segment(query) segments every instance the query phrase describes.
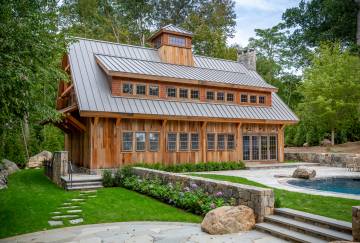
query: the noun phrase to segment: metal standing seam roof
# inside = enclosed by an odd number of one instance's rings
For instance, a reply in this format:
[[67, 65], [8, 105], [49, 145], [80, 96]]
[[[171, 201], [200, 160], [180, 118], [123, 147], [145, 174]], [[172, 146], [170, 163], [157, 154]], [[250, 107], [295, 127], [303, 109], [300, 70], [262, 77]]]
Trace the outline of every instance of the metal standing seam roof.
[[193, 33], [180, 27], [176, 26], [172, 24], [168, 24], [170, 25], [167, 25], [161, 28], [160, 31], [161, 29], [174, 32], [181, 33], [189, 35], [193, 35]]
[[121, 72], [146, 75], [168, 77], [174, 78], [196, 80], [239, 85], [252, 87], [271, 88], [276, 88], [273, 86], [268, 84], [262, 80], [255, 78], [251, 75], [244, 73], [217, 69], [213, 69], [201, 67], [195, 67], [171, 64], [160, 62], [148, 61], [136, 59], [105, 55], [95, 54], [96, 59], [101, 62], [106, 69], [106, 71], [117, 72]]
[[[132, 46], [93, 40], [79, 39], [70, 45], [69, 50], [69, 57], [71, 73], [73, 80], [79, 108], [80, 111], [105, 112], [152, 115], [218, 118], [253, 119], [265, 120], [298, 121], [297, 117], [281, 100], [276, 93], [272, 93], [272, 107], [247, 106], [232, 104], [221, 104], [198, 102], [147, 99], [139, 98], [116, 97], [112, 96], [107, 77], [96, 62], [95, 55], [104, 56], [109, 56], [124, 57], [129, 59], [134, 58], [136, 62], [142, 61], [161, 62], [160, 58], [156, 49]], [[194, 56], [195, 62], [197, 66], [209, 69], [213, 65], [216, 70], [222, 67], [222, 70], [233, 70], [238, 64], [240, 68], [245, 68], [247, 73], [256, 79], [257, 74], [246, 69], [242, 64], [229, 61], [198, 56]]]

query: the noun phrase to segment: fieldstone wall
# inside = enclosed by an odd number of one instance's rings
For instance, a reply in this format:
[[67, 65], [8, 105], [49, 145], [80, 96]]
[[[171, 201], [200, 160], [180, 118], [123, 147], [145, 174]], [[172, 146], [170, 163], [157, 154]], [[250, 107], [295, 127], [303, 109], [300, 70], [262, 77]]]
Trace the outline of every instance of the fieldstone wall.
[[142, 178], [159, 178], [164, 183], [179, 183], [183, 187], [190, 187], [194, 183], [198, 186], [211, 195], [213, 195], [217, 192], [222, 191], [224, 199], [228, 199], [235, 198], [237, 205], [244, 205], [253, 209], [256, 216], [256, 222], [262, 222], [267, 214], [268, 215], [273, 214], [274, 206], [274, 193], [272, 189], [251, 186], [228, 182], [196, 177], [185, 175], [138, 167], [134, 167], [132, 170], [134, 174], [139, 176]]
[[61, 187], [63, 186], [61, 180], [61, 176], [65, 176], [68, 175], [68, 152], [66, 151], [58, 151], [53, 153], [53, 158], [50, 162], [49, 160], [48, 168], [46, 168], [45, 173], [54, 183]]
[[353, 241], [356, 242], [360, 242], [360, 206], [355, 206], [353, 207], [352, 208], [352, 227]]
[[285, 160], [295, 160], [304, 162], [321, 163], [319, 164], [323, 166], [340, 167], [346, 167], [347, 162], [348, 163], [360, 163], [360, 154], [336, 153], [314, 153], [310, 152], [306, 153], [286, 152], [285, 155]]

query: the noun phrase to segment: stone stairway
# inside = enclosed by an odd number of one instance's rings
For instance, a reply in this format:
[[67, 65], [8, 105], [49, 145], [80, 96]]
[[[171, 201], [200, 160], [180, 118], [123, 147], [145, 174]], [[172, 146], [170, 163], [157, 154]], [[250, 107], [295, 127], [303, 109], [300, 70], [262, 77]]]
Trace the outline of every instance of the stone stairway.
[[352, 241], [352, 227], [351, 223], [346, 222], [312, 214], [286, 208], [277, 208], [273, 215], [266, 216], [264, 222], [256, 224], [256, 229], [263, 232], [269, 233], [280, 238], [294, 242], [315, 243], [319, 242], [340, 241]]
[[64, 176], [61, 178], [65, 189], [68, 190], [86, 190], [102, 188], [103, 187], [102, 182], [102, 177], [98, 175], [78, 174], [73, 174], [72, 181], [68, 176]]

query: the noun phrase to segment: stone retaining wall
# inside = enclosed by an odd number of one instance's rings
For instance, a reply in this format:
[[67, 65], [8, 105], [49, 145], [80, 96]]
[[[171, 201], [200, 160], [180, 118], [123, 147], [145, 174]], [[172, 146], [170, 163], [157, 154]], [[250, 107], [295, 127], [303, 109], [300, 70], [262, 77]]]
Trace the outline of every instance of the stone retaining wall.
[[360, 242], [360, 206], [355, 206], [353, 207], [352, 208], [352, 227], [353, 241], [356, 242]]
[[347, 162], [348, 163], [360, 163], [360, 154], [344, 153], [321, 153], [305, 152], [299, 153], [301, 152], [286, 152], [285, 155], [285, 160], [295, 160], [305, 162], [321, 163], [319, 164], [323, 166], [340, 167], [346, 167]]
[[232, 198], [236, 200], [237, 205], [245, 205], [253, 209], [255, 213], [257, 222], [262, 222], [265, 216], [268, 215], [273, 214], [274, 206], [274, 193], [272, 189], [263, 188], [222, 181], [215, 180], [173, 173], [150, 169], [137, 167], [133, 167], [132, 170], [134, 174], [139, 176], [142, 178], [153, 178], [157, 177], [164, 183], [179, 183], [183, 187], [190, 187], [190, 185], [194, 183], [208, 193], [212, 195], [219, 191], [223, 192], [223, 197], [228, 200]]

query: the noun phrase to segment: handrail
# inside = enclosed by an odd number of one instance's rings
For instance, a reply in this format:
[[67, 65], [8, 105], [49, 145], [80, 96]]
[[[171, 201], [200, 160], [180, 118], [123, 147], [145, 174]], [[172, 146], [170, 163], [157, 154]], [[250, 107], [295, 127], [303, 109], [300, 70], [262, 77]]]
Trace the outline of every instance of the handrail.
[[72, 179], [73, 175], [73, 168], [72, 163], [69, 159], [68, 164], [68, 172], [70, 183], [70, 187], [72, 187], [72, 181], [73, 177]]

